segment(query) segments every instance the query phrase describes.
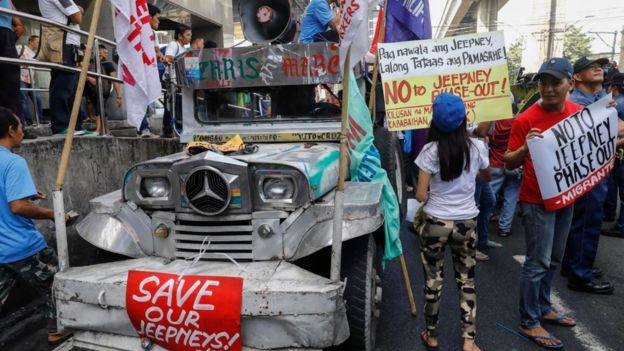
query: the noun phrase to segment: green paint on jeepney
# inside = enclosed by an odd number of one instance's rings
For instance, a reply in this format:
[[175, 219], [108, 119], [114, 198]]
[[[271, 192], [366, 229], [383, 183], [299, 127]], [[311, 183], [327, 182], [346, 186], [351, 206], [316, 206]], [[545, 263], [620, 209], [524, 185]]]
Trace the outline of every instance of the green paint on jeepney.
[[332, 170], [336, 167], [332, 167], [333, 164], [338, 164], [339, 160], [339, 150], [334, 150], [323, 157], [315, 164], [309, 166], [305, 165], [305, 171], [310, 183], [310, 187], [314, 191], [315, 199], [323, 195], [329, 190], [334, 188], [336, 184], [327, 184], [328, 181], [337, 179], [337, 174], [331, 174]]

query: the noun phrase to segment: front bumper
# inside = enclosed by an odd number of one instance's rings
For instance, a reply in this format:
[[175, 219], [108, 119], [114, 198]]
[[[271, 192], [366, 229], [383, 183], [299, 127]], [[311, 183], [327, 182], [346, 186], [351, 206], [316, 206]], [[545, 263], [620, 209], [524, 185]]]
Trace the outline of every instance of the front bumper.
[[179, 274], [186, 268], [185, 275], [236, 276], [244, 278], [241, 317], [241, 332], [244, 346], [250, 350], [295, 349], [321, 349], [343, 343], [349, 335], [344, 302], [342, 296], [343, 284], [330, 281], [285, 261], [248, 262], [237, 265], [227, 262], [198, 262], [190, 268], [191, 261], [176, 260], [170, 261], [155, 256], [83, 267], [72, 268], [55, 276], [54, 289], [56, 299], [59, 326], [66, 329], [91, 332], [102, 337], [108, 334], [129, 337], [128, 342], [136, 341], [128, 350], [140, 349], [139, 339], [125, 311], [125, 296], [127, 273], [131, 269]]

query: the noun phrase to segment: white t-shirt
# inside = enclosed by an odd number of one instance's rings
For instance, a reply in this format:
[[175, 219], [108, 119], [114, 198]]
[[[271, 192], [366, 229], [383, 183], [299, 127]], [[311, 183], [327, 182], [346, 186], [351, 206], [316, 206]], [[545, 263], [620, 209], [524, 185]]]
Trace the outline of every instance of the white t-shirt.
[[[181, 54], [185, 52], [186, 50], [179, 42], [174, 40], [170, 42], [166, 48], [165, 55], [166, 56], [173, 56], [174, 58]], [[175, 68], [174, 70], [172, 66], [171, 73], [171, 78], [173, 82], [176, 82], [176, 73]]]
[[[55, 21], [64, 25], [68, 25], [68, 17], [79, 12], [80, 10], [72, 0], [38, 0], [39, 8], [43, 18]], [[80, 46], [80, 35], [68, 31], [66, 39], [66, 44]], [[73, 27], [78, 26], [80, 30], [79, 25], [73, 25]]]
[[432, 142], [425, 145], [415, 162], [418, 167], [425, 172], [432, 175], [430, 186], [429, 197], [423, 211], [428, 215], [445, 220], [462, 220], [471, 219], [477, 217], [479, 212], [475, 202], [475, 197], [476, 177], [479, 170], [487, 168], [489, 164], [488, 152], [484, 143], [478, 139], [470, 138], [471, 143], [470, 154], [470, 166], [468, 170], [464, 169], [463, 173], [457, 178], [451, 181], [442, 181], [440, 174], [440, 169], [437, 142]]
[[[28, 60], [35, 60], [35, 53], [27, 44], [16, 45], [16, 49], [19, 55], [21, 52], [20, 58]], [[27, 68], [22, 68], [20, 72], [21, 81], [29, 85], [31, 82], [29, 71]], [[26, 66], [21, 66], [24, 67]]]

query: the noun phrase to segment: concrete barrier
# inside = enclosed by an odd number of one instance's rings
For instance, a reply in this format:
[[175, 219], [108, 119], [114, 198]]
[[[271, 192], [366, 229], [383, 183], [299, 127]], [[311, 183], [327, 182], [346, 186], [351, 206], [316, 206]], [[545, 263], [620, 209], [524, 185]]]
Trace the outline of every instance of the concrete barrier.
[[[73, 209], [85, 216], [89, 211], [89, 200], [93, 198], [120, 188], [126, 171], [134, 164], [157, 157], [181, 151], [182, 147], [178, 140], [170, 139], [151, 139], [100, 137], [75, 137], [64, 186], [65, 206], [67, 211]], [[41, 206], [52, 207], [51, 194], [54, 188], [64, 141], [62, 137], [48, 137], [24, 142], [21, 148], [15, 151], [27, 160], [36, 187], [48, 195], [48, 199], [38, 202]], [[79, 237], [74, 228], [69, 227], [68, 233], [70, 264], [75, 266], [92, 264], [97, 249]], [[56, 248], [53, 221], [38, 221], [37, 225], [51, 247]]]

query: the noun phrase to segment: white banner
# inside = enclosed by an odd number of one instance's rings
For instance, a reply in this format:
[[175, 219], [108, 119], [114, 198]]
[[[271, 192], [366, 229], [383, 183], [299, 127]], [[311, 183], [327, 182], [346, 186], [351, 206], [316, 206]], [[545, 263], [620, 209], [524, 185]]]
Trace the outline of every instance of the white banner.
[[542, 196], [547, 210], [551, 211], [568, 206], [603, 180], [613, 170], [618, 130], [618, 119], [616, 109], [607, 107], [613, 98], [609, 95], [567, 118], [542, 133], [543, 138], [535, 138], [528, 141], [528, 145]]
[[351, 46], [351, 57], [349, 69], [353, 68], [365, 55], [369, 51], [370, 45], [368, 31], [368, 20], [370, 9], [370, 5], [376, 4], [378, 0], [340, 0], [340, 6], [341, 10], [340, 17], [340, 22], [338, 30], [340, 41], [340, 66], [341, 72], [344, 68], [344, 63], [349, 46]]
[[158, 73], [154, 39], [154, 32], [150, 25], [150, 18], [146, 0], [110, 0], [115, 9], [115, 34], [119, 59], [119, 71], [124, 82], [124, 98], [127, 114], [128, 123], [136, 127], [140, 126], [149, 104], [157, 100], [161, 94], [161, 86]]

